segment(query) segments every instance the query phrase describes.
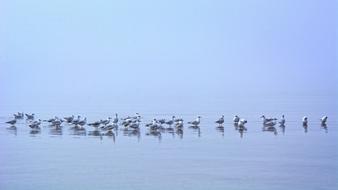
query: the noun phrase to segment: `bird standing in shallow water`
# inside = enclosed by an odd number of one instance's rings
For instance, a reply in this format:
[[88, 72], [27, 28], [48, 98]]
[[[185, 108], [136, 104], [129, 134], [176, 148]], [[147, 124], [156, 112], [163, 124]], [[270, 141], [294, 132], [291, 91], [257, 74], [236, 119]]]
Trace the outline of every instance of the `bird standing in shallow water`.
[[325, 116], [321, 118], [321, 124], [322, 126], [326, 125], [326, 123], [328, 118], [329, 117]]
[[18, 121], [15, 119], [8, 121], [5, 123], [12, 125], [13, 125]]
[[282, 117], [280, 121], [279, 122], [281, 126], [284, 126], [286, 121], [284, 115], [282, 115]]
[[188, 122], [188, 124], [190, 124], [194, 126], [198, 126], [200, 123], [200, 118], [201, 118], [199, 115], [195, 121]]
[[236, 125], [240, 120], [240, 117], [236, 115], [235, 116], [233, 119], [233, 121]]
[[224, 122], [224, 115], [222, 115], [222, 117], [216, 121], [214, 122], [220, 125], [218, 126], [221, 126]]
[[308, 124], [308, 119], [305, 115], [302, 120], [303, 126], [307, 126]]

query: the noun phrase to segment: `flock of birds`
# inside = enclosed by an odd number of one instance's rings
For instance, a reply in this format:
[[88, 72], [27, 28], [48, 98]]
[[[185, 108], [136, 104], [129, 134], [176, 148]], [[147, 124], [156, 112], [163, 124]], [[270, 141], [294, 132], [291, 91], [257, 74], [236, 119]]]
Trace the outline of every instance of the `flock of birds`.
[[[124, 118], [119, 118], [117, 113], [114, 118], [110, 117], [106, 119], [96, 121], [88, 123], [86, 117], [83, 118], [80, 116], [75, 117], [74, 115], [67, 117], [60, 118], [56, 116], [52, 118], [46, 120], [36, 119], [34, 113], [30, 114], [19, 113], [12, 114], [15, 118], [5, 123], [9, 124], [12, 128], [16, 128], [15, 124], [16, 124], [18, 120], [26, 119], [29, 127], [33, 130], [40, 130], [40, 126], [43, 122], [56, 129], [61, 129], [64, 123], [68, 125], [73, 129], [79, 131], [85, 131], [85, 125], [95, 128], [96, 131], [106, 131], [112, 134], [113, 130], [117, 130], [121, 126], [124, 130], [139, 131], [141, 124], [141, 117], [139, 113], [134, 116], [128, 116]], [[145, 126], [149, 131], [149, 133], [158, 133], [164, 130], [169, 131], [182, 130], [184, 126], [184, 120], [181, 118], [177, 118], [173, 115], [172, 118], [168, 120], [164, 119], [158, 119], [154, 118], [151, 122], [145, 124]], [[272, 131], [276, 132], [275, 125], [279, 124], [280, 127], [285, 127], [286, 120], [283, 114], [280, 119], [274, 118], [268, 118], [263, 115], [261, 117], [263, 124], [263, 131]], [[248, 130], [245, 125], [248, 121], [236, 115], [233, 119], [234, 126], [241, 132]], [[195, 120], [187, 122], [188, 125], [193, 128], [199, 128], [201, 120], [200, 115]], [[225, 121], [223, 114], [216, 122], [218, 128], [222, 128]], [[308, 117], [304, 116], [302, 119], [303, 128], [307, 128], [308, 124]], [[328, 117], [324, 116], [320, 119], [321, 125], [325, 127]]]

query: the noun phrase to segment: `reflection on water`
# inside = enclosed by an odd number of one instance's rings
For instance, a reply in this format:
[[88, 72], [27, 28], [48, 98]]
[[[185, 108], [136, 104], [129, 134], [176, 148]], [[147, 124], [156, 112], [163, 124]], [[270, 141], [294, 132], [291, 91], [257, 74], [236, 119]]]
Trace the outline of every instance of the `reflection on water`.
[[201, 137], [201, 131], [200, 126], [198, 126], [192, 125], [194, 126], [189, 126], [189, 129], [193, 129], [192, 130], [195, 135], [196, 133], [198, 137]]
[[277, 129], [273, 126], [269, 126], [263, 125], [262, 131], [265, 132], [271, 132], [275, 135], [279, 134], [277, 133]]
[[321, 124], [321, 128], [324, 129], [325, 133], [328, 133], [328, 129], [327, 124]]
[[285, 135], [285, 128], [286, 128], [285, 124], [280, 124], [279, 127], [281, 130], [283, 135]]
[[41, 133], [41, 131], [38, 127], [37, 129], [31, 129], [29, 133], [30, 133], [30, 135], [34, 136]]
[[52, 128], [49, 130], [49, 134], [52, 135], [56, 136], [60, 136], [64, 133], [62, 133], [62, 128], [60, 127], [56, 127], [58, 128]]
[[17, 133], [17, 127], [13, 125], [13, 126], [8, 127], [7, 129], [9, 133], [15, 135], [16, 137]]
[[305, 133], [309, 132], [308, 131], [308, 125], [307, 124], [303, 124], [304, 132]]
[[218, 131], [224, 138], [224, 126], [219, 125], [221, 126], [216, 126], [216, 131]]

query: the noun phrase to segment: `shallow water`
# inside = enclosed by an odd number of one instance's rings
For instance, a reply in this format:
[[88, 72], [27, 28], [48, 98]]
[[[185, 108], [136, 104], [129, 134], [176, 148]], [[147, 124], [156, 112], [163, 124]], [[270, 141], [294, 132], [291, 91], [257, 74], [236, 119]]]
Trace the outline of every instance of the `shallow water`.
[[[10, 116], [9, 112], [0, 116], [0, 190], [17, 189], [119, 189], [248, 189], [336, 189], [338, 185], [338, 156], [337, 151], [338, 123], [335, 116], [335, 110], [327, 109], [314, 104], [318, 109], [310, 106], [294, 108], [286, 105], [289, 111], [285, 112], [287, 122], [284, 130], [276, 125], [276, 133], [268, 131], [263, 132], [261, 122], [259, 118], [261, 114], [256, 107], [247, 108], [243, 113], [248, 120], [247, 131], [240, 135], [231, 122], [234, 113], [227, 110], [208, 110], [201, 114], [202, 118], [200, 129], [193, 129], [185, 125], [182, 133], [172, 133], [164, 132], [160, 135], [147, 135], [147, 130], [142, 126], [139, 134], [120, 130], [115, 131], [114, 136], [97, 136], [91, 127], [86, 126], [86, 133], [75, 133], [66, 125], [59, 131], [54, 130], [46, 125], [42, 127], [40, 132], [31, 131], [24, 120], [19, 121], [16, 129], [10, 129], [4, 122], [8, 120]], [[145, 109], [140, 111], [144, 125], [154, 117], [169, 119], [174, 111], [155, 113]], [[104, 110], [97, 112], [93, 111], [85, 114], [89, 121], [105, 118], [115, 112]], [[279, 117], [281, 108], [269, 107], [265, 114], [272, 117]], [[302, 127], [301, 121], [304, 111], [308, 109], [309, 125], [307, 131]], [[328, 125], [326, 129], [320, 126], [319, 119], [324, 111], [329, 117]], [[197, 111], [190, 113], [186, 112], [174, 114], [187, 120], [195, 119]], [[225, 115], [226, 122], [223, 130], [218, 128], [214, 121], [219, 118], [221, 114]], [[36, 113], [39, 118], [46, 119], [56, 114], [61, 114], [53, 111]], [[133, 110], [123, 110], [120, 116], [133, 115]]]

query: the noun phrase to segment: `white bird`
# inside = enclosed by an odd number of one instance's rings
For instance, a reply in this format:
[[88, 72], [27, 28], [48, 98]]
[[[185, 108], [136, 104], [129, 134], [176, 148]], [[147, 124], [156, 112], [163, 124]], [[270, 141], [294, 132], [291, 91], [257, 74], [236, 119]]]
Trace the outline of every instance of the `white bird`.
[[111, 117], [107, 117], [109, 118], [105, 120], [101, 120], [101, 124], [106, 125], [110, 123]]
[[245, 125], [247, 122], [248, 121], [244, 119], [240, 119], [238, 123], [238, 127], [242, 128], [246, 126]]
[[41, 122], [40, 118], [38, 121], [34, 121], [30, 124], [29, 125], [30, 128], [34, 129], [38, 129], [41, 127], [39, 127], [41, 123]]
[[241, 120], [240, 119], [236, 114], [234, 118], [233, 117], [233, 122], [236, 123], [237, 123]]
[[198, 126], [200, 123], [200, 118], [202, 117], [198, 116], [195, 121], [188, 122], [188, 124], [190, 124], [194, 126]]
[[303, 126], [307, 126], [308, 124], [308, 119], [305, 115], [302, 120], [303, 124]]
[[64, 117], [64, 119], [65, 119], [67, 123], [71, 123], [73, 121], [74, 117], [74, 115], [70, 116], [72, 117]]
[[222, 125], [224, 122], [224, 115], [222, 115], [222, 117], [216, 121], [214, 122], [220, 125]]
[[323, 116], [321, 119], [321, 125], [326, 125], [326, 124], [328, 117], [327, 116]]
[[83, 126], [87, 123], [87, 120], [85, 116], [84, 120], [79, 121], [78, 124], [78, 125]]
[[278, 119], [274, 118], [266, 118], [263, 114], [261, 117], [263, 120], [263, 124], [266, 125], [272, 125], [277, 124], [274, 122]]

